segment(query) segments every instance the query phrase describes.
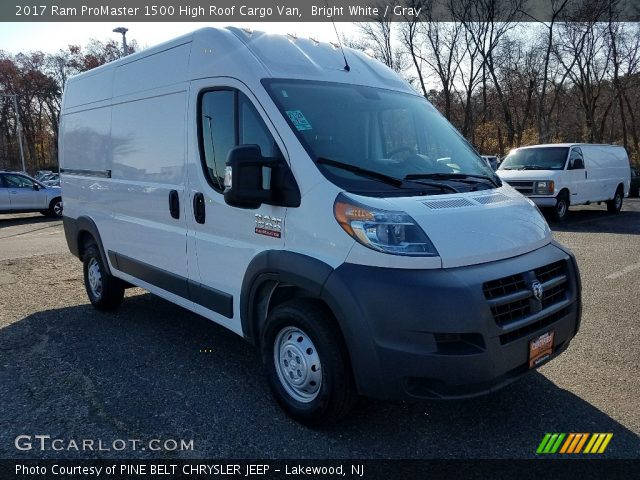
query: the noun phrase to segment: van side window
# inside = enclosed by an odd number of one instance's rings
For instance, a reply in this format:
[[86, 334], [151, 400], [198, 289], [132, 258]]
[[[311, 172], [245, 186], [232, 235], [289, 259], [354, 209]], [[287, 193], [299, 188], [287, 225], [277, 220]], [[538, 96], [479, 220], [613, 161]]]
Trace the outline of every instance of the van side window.
[[[575, 147], [571, 151], [569, 158], [568, 169], [584, 169], [584, 161], [582, 152], [579, 148]], [[578, 164], [576, 166], [576, 160], [578, 160]]]
[[227, 157], [231, 149], [239, 145], [255, 144], [259, 146], [263, 156], [270, 157], [281, 156], [280, 152], [272, 136], [255, 108], [247, 96], [241, 92], [231, 89], [222, 89], [205, 92], [201, 97], [200, 132], [200, 140], [201, 150], [206, 167], [205, 172], [211, 185], [218, 191], [223, 191], [224, 177]]
[[236, 144], [235, 125], [235, 92], [231, 90], [216, 90], [205, 93], [202, 98], [201, 111], [201, 143], [206, 165], [206, 171], [213, 186], [219, 190], [223, 190], [225, 164], [228, 153]]

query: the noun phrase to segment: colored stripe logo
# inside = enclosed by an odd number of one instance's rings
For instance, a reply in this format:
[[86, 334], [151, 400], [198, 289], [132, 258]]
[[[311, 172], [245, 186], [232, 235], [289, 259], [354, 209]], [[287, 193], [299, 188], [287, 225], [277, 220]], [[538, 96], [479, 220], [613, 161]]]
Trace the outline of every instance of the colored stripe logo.
[[600, 454], [604, 453], [613, 436], [613, 433], [546, 433], [536, 451], [537, 454]]

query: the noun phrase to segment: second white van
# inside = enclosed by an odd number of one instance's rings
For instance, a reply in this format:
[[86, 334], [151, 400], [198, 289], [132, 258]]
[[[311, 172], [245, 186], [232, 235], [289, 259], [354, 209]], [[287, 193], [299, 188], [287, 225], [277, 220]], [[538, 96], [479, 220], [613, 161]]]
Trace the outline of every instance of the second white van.
[[500, 177], [517, 190], [531, 199], [541, 208], [548, 208], [555, 220], [561, 221], [566, 219], [570, 205], [575, 205], [606, 202], [608, 211], [617, 214], [621, 209], [624, 197], [629, 195], [630, 181], [630, 167], [628, 157], [623, 147], [612, 145], [578, 144], [547, 144], [524, 147], [512, 150], [501, 164], [498, 173]]

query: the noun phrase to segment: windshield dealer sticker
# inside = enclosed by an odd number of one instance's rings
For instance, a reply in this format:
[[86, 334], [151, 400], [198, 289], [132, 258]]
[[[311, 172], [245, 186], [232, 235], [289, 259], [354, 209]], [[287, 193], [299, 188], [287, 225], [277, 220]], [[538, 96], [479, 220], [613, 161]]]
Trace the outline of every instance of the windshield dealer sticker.
[[312, 130], [312, 127], [306, 118], [300, 110], [290, 110], [286, 112], [292, 122], [298, 131]]

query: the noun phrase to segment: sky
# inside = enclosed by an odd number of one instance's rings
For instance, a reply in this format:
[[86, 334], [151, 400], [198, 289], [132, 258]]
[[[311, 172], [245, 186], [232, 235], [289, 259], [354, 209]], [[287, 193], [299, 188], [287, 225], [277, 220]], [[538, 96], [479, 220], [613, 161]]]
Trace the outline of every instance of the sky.
[[[166, 22], [158, 23], [143, 22], [103, 23], [97, 22], [15, 23], [5, 22], [0, 24], [0, 49], [12, 54], [31, 51], [55, 52], [61, 49], [66, 49], [68, 45], [86, 45], [91, 38], [103, 41], [111, 39], [121, 42], [121, 34], [111, 32], [116, 27], [128, 27], [127, 40], [135, 39], [140, 47], [147, 48], [200, 28], [209, 26], [220, 27], [231, 25], [241, 27], [246, 27], [271, 33], [294, 34], [300, 37], [313, 37], [320, 41], [327, 42], [336, 40], [336, 35], [331, 22], [279, 23], [261, 22], [231, 23]], [[352, 24], [341, 22], [336, 24], [339, 34], [354, 35], [356, 27]]]

